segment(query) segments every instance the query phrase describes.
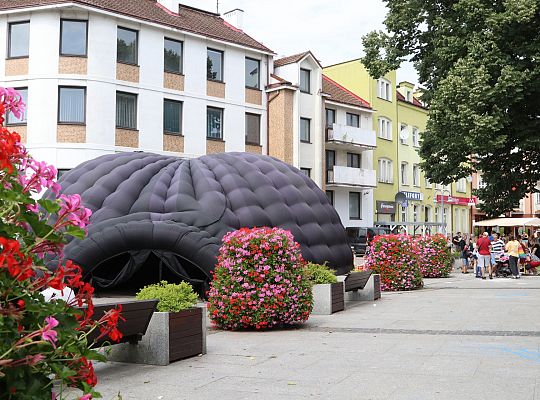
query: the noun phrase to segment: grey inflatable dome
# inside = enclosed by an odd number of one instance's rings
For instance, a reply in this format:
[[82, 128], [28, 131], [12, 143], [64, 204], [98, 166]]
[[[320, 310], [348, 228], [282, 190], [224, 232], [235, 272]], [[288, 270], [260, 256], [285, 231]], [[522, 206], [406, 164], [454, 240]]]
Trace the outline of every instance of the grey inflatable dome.
[[205, 292], [215, 265], [222, 237], [228, 232], [242, 227], [271, 226], [290, 230], [301, 246], [302, 254], [307, 260], [319, 263], [327, 262], [341, 274], [351, 270], [353, 262], [345, 232], [338, 215], [316, 184], [297, 169], [271, 157], [242, 153], [226, 153], [189, 159], [138, 152], [103, 156], [84, 163], [62, 176], [60, 183], [64, 194], [81, 194], [84, 205], [93, 211], [87, 237], [83, 240], [73, 240], [65, 247], [65, 255], [82, 267], [86, 279], [90, 279], [97, 288], [139, 288], [146, 284], [161, 280], [190, 282], [201, 292]]

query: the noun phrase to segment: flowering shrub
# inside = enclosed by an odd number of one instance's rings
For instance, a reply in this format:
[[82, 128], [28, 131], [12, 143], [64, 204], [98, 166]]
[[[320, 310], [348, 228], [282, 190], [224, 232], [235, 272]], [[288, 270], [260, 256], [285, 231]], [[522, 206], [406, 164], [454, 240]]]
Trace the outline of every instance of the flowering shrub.
[[397, 235], [383, 235], [375, 237], [371, 243], [370, 250], [365, 259], [364, 269], [373, 271], [381, 276], [381, 289], [387, 291], [410, 290], [423, 286], [422, 274], [418, 264], [417, 252], [413, 240], [410, 236], [401, 234]]
[[434, 278], [448, 277], [452, 269], [453, 258], [451, 250], [448, 246], [448, 242], [445, 236], [437, 233], [436, 235], [430, 236], [417, 237], [414, 244], [419, 266], [422, 273], [423, 277]]
[[[63, 261], [62, 252], [67, 236], [84, 237], [91, 212], [82, 206], [79, 195], [64, 196], [54, 199], [35, 200], [43, 190], [48, 189], [57, 194], [60, 186], [55, 182], [57, 172], [55, 168], [31, 158], [21, 144], [19, 135], [2, 127], [7, 111], [19, 117], [24, 106], [18, 93], [10, 89], [0, 88], [0, 398], [19, 399], [62, 399], [66, 387], [78, 388], [83, 394], [81, 399], [86, 400], [97, 394], [93, 389], [97, 382], [91, 360], [105, 360], [103, 356], [88, 343], [87, 334], [99, 328], [100, 339], [107, 335], [113, 340], [119, 340], [122, 336], [117, 327], [120, 309], [110, 310], [98, 321], [93, 321], [92, 286], [82, 280], [81, 269], [70, 261]], [[44, 289], [60, 291], [57, 298], [47, 302], [42, 293]], [[52, 271], [45, 267], [44, 256], [57, 260]], [[69, 292], [73, 295], [66, 300], [59, 299]], [[60, 381], [59, 388], [53, 388], [53, 380]]]
[[312, 301], [311, 282], [305, 277], [304, 262], [298, 245], [290, 232], [277, 228], [244, 228], [225, 235], [209, 293], [208, 309], [213, 323], [223, 329], [233, 329], [250, 328], [261, 329], [270, 328], [284, 324], [289, 324], [306, 321], [312, 309]]

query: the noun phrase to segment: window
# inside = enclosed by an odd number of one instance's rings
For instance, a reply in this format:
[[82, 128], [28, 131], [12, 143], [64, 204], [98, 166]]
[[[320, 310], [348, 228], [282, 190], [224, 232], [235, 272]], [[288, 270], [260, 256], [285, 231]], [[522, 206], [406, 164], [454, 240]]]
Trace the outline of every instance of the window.
[[438, 207], [435, 207], [435, 222], [441, 222], [440, 219], [440, 207], [436, 206]]
[[166, 99], [164, 99], [164, 114], [163, 128], [165, 133], [169, 134], [173, 134], [180, 135], [182, 132], [182, 112], [183, 106], [182, 102]]
[[418, 164], [413, 164], [413, 185], [419, 187], [420, 185], [420, 168]]
[[27, 120], [28, 104], [28, 88], [16, 88], [16, 90], [20, 93], [22, 100], [25, 104], [26, 106], [24, 111], [20, 118], [16, 118], [15, 115], [10, 112], [7, 115], [7, 119], [6, 121], [7, 125], [20, 124], [26, 124]]
[[413, 146], [418, 147], [420, 147], [420, 134], [418, 128], [414, 127], [413, 126], [412, 133]]
[[405, 124], [401, 124], [400, 126], [400, 130], [399, 139], [401, 144], [407, 144], [408, 139], [409, 135], [408, 130], [408, 126]]
[[245, 58], [245, 85], [247, 88], [260, 89], [260, 62], [261, 61], [249, 58]]
[[333, 125], [336, 121], [336, 111], [332, 109], [326, 109], [326, 125], [328, 129], [333, 129]]
[[118, 27], [117, 32], [117, 62], [131, 64], [136, 65], [138, 61], [138, 32], [130, 29]]
[[535, 193], [535, 204], [540, 204], [540, 193]]
[[432, 184], [430, 180], [426, 177], [425, 178], [425, 187], [430, 189], [432, 188]]
[[61, 25], [60, 54], [66, 56], [87, 56], [87, 27], [88, 21], [82, 20], [75, 20], [61, 19]]
[[379, 131], [379, 137], [383, 139], [390, 140], [392, 140], [392, 128], [391, 121], [383, 117], [382, 117], [378, 119]]
[[354, 220], [360, 220], [361, 218], [361, 193], [357, 192], [349, 192], [349, 219]]
[[308, 177], [312, 176], [311, 175], [311, 169], [309, 168], [300, 168], [300, 171], [305, 175]]
[[246, 113], [245, 124], [246, 135], [245, 139], [245, 143], [247, 144], [260, 145], [260, 137], [261, 115]]
[[389, 81], [385, 79], [382, 78], [378, 80], [378, 97], [385, 100], [392, 101], [391, 90], [391, 85]]
[[406, 162], [402, 162], [401, 165], [401, 184], [404, 185], [408, 185], [408, 172], [407, 174], [408, 167], [408, 163]]
[[310, 124], [311, 120], [306, 118], [301, 118], [300, 121], [300, 138], [301, 142], [311, 143], [310, 142]]
[[360, 116], [356, 114], [348, 113], [347, 114], [347, 126], [356, 127], [360, 127]]
[[401, 214], [401, 220], [402, 222], [406, 222], [407, 220], [407, 207], [405, 206], [400, 206]]
[[466, 183], [467, 183], [465, 178], [461, 178], [457, 181], [456, 186], [456, 191], [462, 193], [466, 193]]
[[333, 169], [335, 165], [335, 161], [336, 159], [334, 150], [326, 150], [325, 153], [325, 158], [326, 182], [330, 182], [331, 177], [333, 176]]
[[300, 88], [301, 92], [308, 93], [312, 92], [311, 91], [310, 78], [311, 71], [306, 69], [301, 69], [300, 72]]
[[214, 139], [218, 139], [223, 140], [223, 109], [216, 108], [212, 107], [207, 107], [207, 138]]
[[29, 32], [30, 23], [28, 20], [23, 22], [15, 22], [9, 24], [8, 55], [9, 58], [24, 57], [29, 57], [29, 38], [30, 30]]
[[183, 69], [182, 61], [183, 53], [183, 42], [172, 39], [166, 38], [164, 40], [164, 68], [165, 72], [178, 73], [182, 73]]
[[486, 183], [483, 179], [481, 175], [478, 175], [478, 184], [477, 182], [478, 189], [482, 189], [486, 188]]
[[137, 95], [129, 93], [121, 92], [117, 92], [116, 99], [116, 128], [133, 129], [137, 129]]
[[334, 204], [334, 191], [328, 190], [325, 191], [325, 192], [329, 202], [333, 207]]
[[431, 212], [432, 208], [430, 206], [426, 206], [424, 212], [424, 221], [427, 222], [432, 222], [431, 218], [432, 218]]
[[418, 222], [419, 205], [418, 207], [418, 205], [414, 205], [413, 208], [413, 222]]
[[347, 153], [347, 166], [349, 167], [356, 168], [360, 168], [361, 166], [361, 158], [360, 154], [351, 153]]
[[382, 183], [393, 183], [393, 163], [391, 160], [382, 158], [378, 160], [378, 170], [379, 174], [378, 181]]
[[207, 79], [217, 81], [223, 82], [223, 57], [224, 53], [222, 51], [210, 49], [207, 49]]
[[412, 94], [410, 90], [407, 90], [406, 93], [406, 98], [407, 102], [412, 102]]
[[84, 124], [85, 120], [86, 88], [82, 87], [59, 87], [59, 94], [58, 117], [58, 123], [73, 124]]

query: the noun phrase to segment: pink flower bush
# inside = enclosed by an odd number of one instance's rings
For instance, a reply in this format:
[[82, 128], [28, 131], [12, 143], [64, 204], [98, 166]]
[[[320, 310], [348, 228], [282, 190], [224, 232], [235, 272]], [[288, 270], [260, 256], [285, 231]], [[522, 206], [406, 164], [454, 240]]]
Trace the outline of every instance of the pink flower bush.
[[422, 273], [423, 277], [434, 278], [448, 277], [452, 269], [452, 255], [447, 240], [444, 235], [437, 234], [432, 236], [416, 237], [414, 244], [414, 250], [418, 259], [418, 263]]
[[370, 250], [366, 258], [363, 269], [367, 270], [371, 270], [381, 276], [381, 289], [385, 291], [391, 291], [410, 290], [422, 287], [423, 283], [422, 278], [422, 274], [418, 262], [418, 258], [417, 249], [414, 245], [414, 241], [409, 235], [383, 235], [375, 237], [371, 243]]
[[244, 228], [225, 235], [218, 260], [209, 294], [208, 310], [213, 323], [220, 328], [233, 330], [245, 328], [264, 329], [282, 325], [304, 322], [308, 319], [312, 309], [312, 298], [311, 285], [305, 274], [304, 261], [300, 252], [300, 247], [289, 231], [277, 228]]

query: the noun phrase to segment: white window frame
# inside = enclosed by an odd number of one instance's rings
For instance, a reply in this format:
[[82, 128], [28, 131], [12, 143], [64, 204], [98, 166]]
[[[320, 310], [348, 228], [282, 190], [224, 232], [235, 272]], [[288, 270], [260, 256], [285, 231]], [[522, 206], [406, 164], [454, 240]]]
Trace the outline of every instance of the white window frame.
[[412, 136], [413, 146], [416, 147], [420, 147], [420, 133], [418, 128], [417, 127], [413, 127], [412, 130]]
[[391, 101], [392, 101], [391, 84], [391, 82], [386, 79], [382, 78], [379, 78], [377, 82], [378, 93], [378, 97], [384, 100]]
[[401, 132], [409, 130], [408, 129], [408, 125], [403, 123], [401, 123], [400, 126], [399, 138], [400, 144], [407, 145], [407, 139], [402, 139], [401, 134]]
[[460, 178], [456, 183], [456, 191], [462, 193], [466, 193], [466, 179], [464, 178]]
[[420, 187], [420, 166], [417, 164], [413, 164], [413, 186], [418, 187]]
[[432, 184], [430, 180], [426, 177], [424, 177], [425, 181], [425, 188], [431, 189], [432, 188]]
[[387, 140], [392, 140], [392, 121], [389, 119], [385, 117], [379, 117], [378, 120], [379, 134], [379, 138], [381, 138]]
[[385, 158], [380, 158], [378, 161], [378, 182], [383, 183], [393, 183], [393, 161], [389, 159]]
[[409, 185], [408, 178], [408, 166], [409, 166], [408, 162], [401, 162], [400, 167], [400, 181], [401, 185], [405, 185], [407, 186]]
[[486, 186], [486, 184], [482, 178], [482, 176], [480, 175], [478, 175], [478, 179], [477, 186], [478, 189], [484, 189]]

